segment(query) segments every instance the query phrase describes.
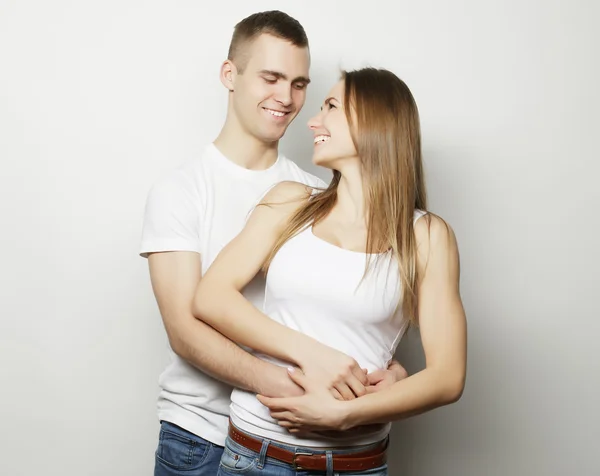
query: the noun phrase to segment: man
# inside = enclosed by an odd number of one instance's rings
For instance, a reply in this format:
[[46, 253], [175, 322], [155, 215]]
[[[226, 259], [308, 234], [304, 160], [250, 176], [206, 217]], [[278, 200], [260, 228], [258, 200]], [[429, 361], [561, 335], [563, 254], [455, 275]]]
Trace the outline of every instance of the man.
[[[250, 15], [235, 26], [228, 57], [221, 67], [220, 79], [229, 92], [227, 117], [221, 132], [200, 158], [188, 162], [154, 185], [147, 200], [141, 249], [141, 255], [148, 258], [152, 284], [172, 351], [172, 361], [159, 379], [158, 413], [161, 425], [155, 465], [155, 476], [174, 476], [182, 471], [191, 476], [216, 475], [227, 432], [231, 390], [233, 386], [276, 397], [300, 395], [304, 392], [289, 377], [286, 370], [256, 358], [192, 316], [191, 308], [194, 292], [202, 275], [223, 247], [242, 230], [247, 216], [270, 186], [284, 180], [292, 180], [319, 187], [324, 186], [322, 181], [302, 170], [294, 163], [278, 153], [278, 141], [304, 105], [309, 78], [310, 55], [305, 31], [296, 20], [277, 10]], [[264, 282], [258, 278], [243, 292], [259, 308], [264, 292]], [[394, 371], [385, 371], [376, 378], [365, 378], [365, 385], [381, 380], [401, 378], [403, 370], [397, 365]]]

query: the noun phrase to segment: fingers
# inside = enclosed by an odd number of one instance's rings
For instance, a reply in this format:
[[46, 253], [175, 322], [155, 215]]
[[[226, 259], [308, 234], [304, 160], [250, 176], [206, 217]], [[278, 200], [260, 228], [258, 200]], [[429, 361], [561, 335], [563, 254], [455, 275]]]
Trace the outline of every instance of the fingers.
[[392, 359], [389, 364], [388, 367], [389, 370], [392, 370], [394, 367], [401, 366], [399, 362], [395, 359]]
[[337, 389], [333, 388], [329, 390], [331, 391], [330, 392], [335, 399], [340, 401], [344, 400], [344, 399]]
[[278, 425], [285, 429], [289, 432], [299, 435], [306, 434], [308, 437], [308, 432], [311, 431], [312, 427], [307, 425], [304, 425], [298, 417], [292, 413], [288, 411], [284, 411], [280, 412], [271, 412], [272, 418], [276, 420]]
[[314, 437], [314, 435], [311, 435], [310, 431], [313, 431], [309, 428], [305, 428], [304, 427], [300, 428], [292, 428], [288, 429], [288, 432], [297, 436], [301, 438], [307, 438]]
[[309, 384], [309, 382], [304, 373], [299, 369], [292, 367], [288, 367], [288, 374], [292, 381], [306, 391]]
[[356, 397], [352, 390], [346, 383], [342, 382], [341, 383], [335, 384], [334, 389], [338, 391], [340, 395], [342, 400], [352, 400]]
[[277, 420], [280, 426], [284, 426], [292, 424], [297, 424], [299, 423], [298, 419], [292, 412], [288, 411], [271, 411], [270, 414], [273, 419]]
[[354, 361], [354, 363], [347, 368], [347, 373], [339, 375], [337, 382], [334, 383], [334, 388], [340, 393], [344, 400], [351, 400], [366, 394], [365, 386], [369, 385], [368, 376], [364, 369], [363, 369]]
[[290, 433], [300, 436], [304, 435], [305, 437], [309, 437], [311, 431], [322, 431], [316, 427], [308, 426], [304, 426], [300, 424], [296, 424], [286, 421], [282, 421], [277, 423]]
[[267, 397], [262, 395], [257, 395], [257, 399], [264, 405], [272, 411], [282, 411], [288, 408], [284, 405], [284, 401], [289, 400], [291, 398], [286, 399], [278, 398]]
[[360, 397], [366, 394], [366, 386], [351, 376], [346, 382], [342, 382], [335, 384], [335, 388], [340, 394], [343, 400], [352, 400], [358, 397]]
[[352, 369], [352, 375], [364, 386], [368, 384], [367, 373], [361, 368], [360, 368], [357, 363]]
[[384, 379], [386, 371], [378, 369], [371, 373], [367, 375], [369, 385], [374, 385], [378, 383]]
[[408, 377], [408, 373], [406, 369], [397, 361], [396, 360], [392, 360], [388, 366], [388, 370], [393, 371], [396, 379], [396, 381], [398, 381]]
[[279, 425], [280, 426], [287, 429], [298, 428], [297, 425], [291, 422], [283, 420], [277, 422]]
[[364, 380], [360, 380], [356, 378], [354, 374], [347, 379], [346, 384], [350, 388], [353, 393], [352, 399], [355, 397], [360, 397], [366, 394], [365, 387], [369, 384], [367, 378], [366, 380], [366, 375], [363, 374]]

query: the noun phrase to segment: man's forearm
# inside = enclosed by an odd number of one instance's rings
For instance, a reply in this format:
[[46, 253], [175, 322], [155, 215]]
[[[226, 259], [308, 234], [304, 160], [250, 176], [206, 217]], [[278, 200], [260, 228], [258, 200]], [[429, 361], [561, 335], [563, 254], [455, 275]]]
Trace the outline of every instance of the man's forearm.
[[297, 386], [289, 379], [286, 369], [262, 360], [247, 352], [212, 328], [190, 316], [189, 324], [179, 330], [173, 330], [169, 333], [169, 340], [174, 351], [182, 358], [200, 370], [216, 379], [235, 387], [261, 394], [272, 396], [281, 396], [293, 394]]

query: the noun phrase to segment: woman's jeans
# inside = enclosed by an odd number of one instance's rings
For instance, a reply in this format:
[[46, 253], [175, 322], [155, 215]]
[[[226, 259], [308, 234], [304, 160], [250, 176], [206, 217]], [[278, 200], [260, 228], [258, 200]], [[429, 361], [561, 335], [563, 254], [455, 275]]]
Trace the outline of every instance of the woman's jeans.
[[[337, 454], [351, 453], [357, 450], [338, 450], [328, 451], [291, 446], [254, 436], [254, 438], [262, 440], [263, 444], [260, 453], [255, 452], [240, 445], [228, 437], [221, 460], [217, 476], [251, 475], [262, 476], [347, 476], [361, 476], [365, 475], [376, 476], [388, 476], [387, 464], [377, 468], [356, 472], [334, 472], [332, 468], [332, 455]], [[297, 470], [291, 465], [273, 458], [266, 457], [266, 452], [270, 444], [294, 452], [317, 454], [326, 454], [328, 458], [328, 465], [329, 469], [325, 472], [313, 472], [302, 470]]]

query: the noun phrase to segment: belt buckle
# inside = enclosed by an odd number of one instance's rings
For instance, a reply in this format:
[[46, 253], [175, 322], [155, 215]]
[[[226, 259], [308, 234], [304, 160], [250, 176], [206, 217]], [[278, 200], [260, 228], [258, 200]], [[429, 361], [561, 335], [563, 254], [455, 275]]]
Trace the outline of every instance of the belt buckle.
[[301, 470], [306, 469], [298, 465], [297, 461], [296, 463], [296, 458], [299, 456], [314, 456], [314, 454], [312, 453], [307, 453], [297, 452], [299, 453], [294, 453], [294, 456], [292, 462], [292, 466], [296, 472], [296, 470]]

